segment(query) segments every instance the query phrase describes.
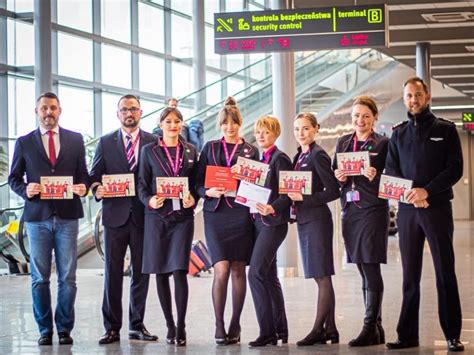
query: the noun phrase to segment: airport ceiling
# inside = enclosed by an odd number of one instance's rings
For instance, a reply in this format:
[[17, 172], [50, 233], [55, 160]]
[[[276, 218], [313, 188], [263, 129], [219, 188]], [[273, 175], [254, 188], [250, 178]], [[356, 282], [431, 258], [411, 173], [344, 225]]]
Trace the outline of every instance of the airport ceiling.
[[394, 0], [351, 0], [333, 0], [329, 2], [321, 0], [294, 0], [294, 8], [301, 8], [380, 4], [385, 2], [389, 10], [389, 48], [379, 48], [380, 51], [414, 68], [416, 60], [416, 42], [429, 42], [431, 50], [431, 76], [467, 96], [460, 98], [458, 104], [472, 104], [474, 97], [474, 1]]

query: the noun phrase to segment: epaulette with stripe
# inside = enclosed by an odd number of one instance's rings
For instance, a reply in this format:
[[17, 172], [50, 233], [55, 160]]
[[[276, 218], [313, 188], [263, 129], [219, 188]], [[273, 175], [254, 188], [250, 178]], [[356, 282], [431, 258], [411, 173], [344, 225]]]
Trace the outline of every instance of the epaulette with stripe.
[[396, 124], [392, 127], [392, 131], [393, 130], [399, 127], [400, 126], [401, 126], [409, 122], [408, 120], [404, 120], [406, 121], [402, 121]]
[[455, 125], [455, 122], [454, 121], [439, 117], [437, 118], [445, 122], [450, 123]]

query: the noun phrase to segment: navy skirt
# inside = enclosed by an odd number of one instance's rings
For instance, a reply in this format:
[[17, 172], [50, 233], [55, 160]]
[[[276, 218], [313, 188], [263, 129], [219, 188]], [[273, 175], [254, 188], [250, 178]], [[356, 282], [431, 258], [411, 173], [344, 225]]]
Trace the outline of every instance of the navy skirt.
[[311, 221], [306, 223], [297, 223], [297, 227], [303, 266], [305, 278], [317, 278], [334, 275], [333, 240], [333, 225], [331, 212], [327, 206], [322, 206], [317, 215], [317, 219]]
[[204, 211], [204, 216], [205, 236], [212, 263], [213, 264], [223, 260], [230, 261], [245, 261], [248, 265], [251, 258], [254, 241], [254, 229], [248, 208], [243, 208], [237, 207], [231, 208], [222, 202], [218, 209], [214, 212]]
[[359, 208], [352, 203], [348, 203], [342, 214], [342, 233], [345, 243], [348, 263], [387, 263], [387, 249], [389, 220], [389, 206], [376, 206], [369, 208]]
[[149, 274], [155, 273], [157, 274], [170, 273], [177, 270], [188, 270], [189, 264], [190, 253], [194, 232], [194, 218], [185, 218], [178, 216], [169, 216], [164, 219], [152, 214], [145, 214], [145, 221], [144, 240], [142, 272]]

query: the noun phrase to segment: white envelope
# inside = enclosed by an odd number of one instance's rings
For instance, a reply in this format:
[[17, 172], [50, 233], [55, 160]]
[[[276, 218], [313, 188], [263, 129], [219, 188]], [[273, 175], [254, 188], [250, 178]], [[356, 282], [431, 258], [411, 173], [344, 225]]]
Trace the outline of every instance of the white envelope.
[[250, 183], [246, 181], [242, 180], [236, 195], [235, 202], [240, 204], [251, 208], [251, 212], [257, 212], [252, 210], [256, 208], [257, 203], [267, 204], [271, 193], [270, 189]]

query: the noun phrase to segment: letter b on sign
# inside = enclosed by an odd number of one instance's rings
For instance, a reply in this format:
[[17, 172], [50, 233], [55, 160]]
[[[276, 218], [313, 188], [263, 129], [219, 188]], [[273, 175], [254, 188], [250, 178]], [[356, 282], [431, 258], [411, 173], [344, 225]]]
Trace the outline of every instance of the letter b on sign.
[[368, 23], [381, 23], [382, 21], [382, 9], [369, 9], [368, 12]]

